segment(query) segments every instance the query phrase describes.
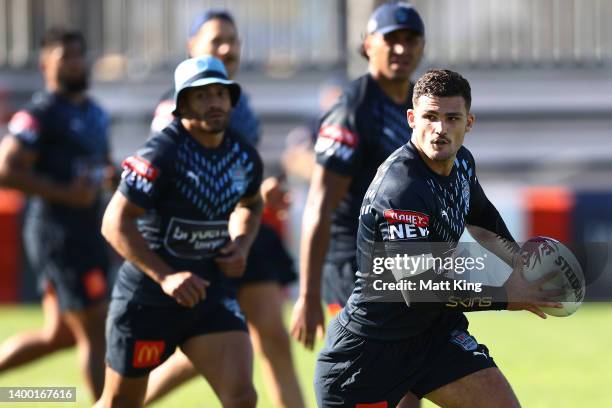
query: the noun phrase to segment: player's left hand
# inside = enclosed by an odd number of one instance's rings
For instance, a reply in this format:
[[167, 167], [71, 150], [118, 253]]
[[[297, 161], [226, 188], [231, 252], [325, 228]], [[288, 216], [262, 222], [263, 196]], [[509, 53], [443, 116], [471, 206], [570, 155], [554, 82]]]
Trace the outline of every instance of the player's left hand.
[[265, 206], [277, 212], [286, 212], [291, 204], [291, 197], [289, 193], [286, 189], [285, 183], [277, 177], [269, 177], [262, 181], [261, 189], [261, 193]]
[[245, 270], [248, 251], [236, 241], [231, 241], [219, 250], [221, 256], [216, 257], [214, 260], [227, 277], [233, 278], [237, 278], [242, 276]]
[[528, 311], [545, 320], [548, 316], [540, 309], [541, 307], [556, 308], [561, 308], [562, 304], [552, 299], [564, 294], [564, 290], [560, 289], [547, 290], [543, 288], [544, 284], [555, 278], [561, 271], [553, 271], [532, 282], [527, 281], [522, 273], [523, 263], [521, 257], [517, 254], [513, 260], [514, 268], [508, 279], [504, 284], [507, 294], [507, 309], [513, 311], [518, 311], [523, 310]]

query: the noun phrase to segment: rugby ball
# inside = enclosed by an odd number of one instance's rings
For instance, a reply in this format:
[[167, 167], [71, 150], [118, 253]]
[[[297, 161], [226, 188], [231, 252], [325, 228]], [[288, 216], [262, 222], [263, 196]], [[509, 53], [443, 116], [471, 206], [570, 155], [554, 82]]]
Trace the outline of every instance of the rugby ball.
[[560, 271], [556, 277], [543, 285], [542, 289], [565, 289], [565, 294], [553, 299], [562, 303], [564, 308], [541, 308], [545, 313], [553, 316], [562, 317], [571, 315], [579, 308], [583, 301], [585, 293], [585, 281], [581, 265], [571, 251], [559, 241], [548, 237], [538, 236], [528, 240], [521, 248], [521, 255], [523, 262], [523, 275], [525, 279], [531, 282], [553, 271]]

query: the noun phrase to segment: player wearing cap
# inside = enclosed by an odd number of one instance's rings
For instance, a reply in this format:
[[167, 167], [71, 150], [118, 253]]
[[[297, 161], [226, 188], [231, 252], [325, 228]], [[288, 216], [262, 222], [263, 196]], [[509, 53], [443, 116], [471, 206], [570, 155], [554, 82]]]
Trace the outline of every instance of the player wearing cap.
[[[325, 347], [318, 357], [315, 378], [315, 385], [319, 407], [394, 407], [408, 391], [420, 398], [424, 397], [443, 407], [518, 407], [519, 403], [507, 381], [489, 354], [487, 348], [470, 335], [464, 311], [495, 310], [527, 310], [546, 318], [537, 306], [562, 307], [559, 303], [545, 301], [549, 296], [558, 296], [560, 291], [544, 291], [541, 286], [555, 274], [535, 282], [527, 282], [522, 276], [519, 248], [496, 209], [486, 197], [476, 175], [474, 158], [462, 144], [475, 119], [470, 112], [471, 94], [469, 83], [457, 73], [446, 70], [431, 70], [420, 78], [414, 87], [413, 108], [408, 111], [408, 122], [413, 131], [410, 141], [395, 151], [380, 167], [365, 196], [359, 219], [357, 246], [358, 271], [356, 284], [346, 306], [330, 324]], [[374, 271], [374, 260], [381, 254], [391, 259], [398, 255], [423, 259], [442, 259], [452, 254], [466, 226], [476, 240], [515, 269], [503, 287], [463, 287], [460, 271], [431, 262], [420, 268], [387, 267], [382, 271]], [[375, 283], [379, 278], [384, 282], [403, 284], [400, 295]]]
[[368, 73], [354, 81], [345, 89], [339, 100], [322, 118], [315, 147], [316, 160], [303, 219], [300, 258], [300, 294], [293, 312], [291, 334], [308, 348], [313, 348], [316, 329], [323, 331], [324, 320], [320, 297], [332, 308], [338, 309], [345, 305], [354, 285], [357, 220], [362, 199], [379, 165], [396, 149], [410, 139], [410, 130], [406, 125], [405, 113], [411, 106], [411, 76], [421, 60], [424, 46], [424, 25], [417, 11], [410, 5], [401, 2], [383, 4], [374, 11], [368, 22], [368, 33], [363, 44], [362, 53], [368, 60]]
[[[322, 118], [315, 147], [316, 162], [310, 184], [310, 189], [303, 218], [300, 254], [300, 293], [294, 308], [290, 328], [291, 335], [308, 348], [313, 349], [316, 333], [322, 334], [324, 330], [324, 317], [321, 305], [322, 297], [331, 312], [335, 313], [346, 304], [355, 282], [357, 220], [362, 199], [379, 165], [396, 149], [410, 139], [410, 129], [406, 126], [405, 111], [411, 107], [411, 77], [423, 55], [425, 30], [423, 21], [415, 8], [405, 2], [390, 2], [379, 6], [372, 14], [367, 25], [367, 34], [362, 45], [362, 54], [368, 61], [368, 73], [354, 81], [346, 88], [339, 100]], [[403, 404], [419, 405], [417, 400], [409, 394]]]
[[144, 400], [149, 372], [162, 363], [179, 347], [200, 374], [206, 378], [225, 407], [255, 407], [256, 395], [252, 382], [252, 351], [244, 318], [228, 284], [227, 278], [241, 275], [260, 220], [262, 204], [259, 192], [262, 174], [261, 158], [250, 145], [227, 129], [228, 116], [240, 97], [240, 87], [228, 78], [222, 62], [212, 56], [184, 60], [175, 70], [176, 117], [168, 127], [153, 135], [137, 153], [124, 161], [122, 180], [105, 213], [102, 228], [103, 235], [126, 260], [120, 268], [113, 292], [106, 329], [107, 345], [107, 366], [104, 393], [96, 406], [141, 406]]
[[0, 151], [0, 186], [17, 189], [31, 196], [25, 217], [24, 230], [26, 256], [31, 266], [38, 275], [43, 297], [44, 328], [39, 331], [19, 334], [3, 342], [0, 348], [0, 371], [20, 365], [60, 349], [77, 344], [80, 366], [90, 393], [97, 399], [102, 392], [104, 375], [104, 334], [103, 329], [107, 306], [107, 248], [100, 233], [102, 203], [100, 194], [103, 188], [112, 188], [113, 169], [111, 165], [108, 138], [109, 116], [87, 95], [88, 81], [85, 41], [81, 33], [58, 28], [46, 32], [41, 45], [40, 67], [45, 81], [46, 91], [34, 95], [30, 104], [15, 114], [9, 124], [10, 134], [2, 140]]
[[[277, 214], [288, 209], [282, 174], [269, 172], [270, 165], [265, 167], [270, 176], [263, 181], [261, 191], [265, 204], [260, 231], [251, 249], [244, 276], [233, 281], [238, 301], [247, 318], [252, 339], [256, 350], [261, 352], [264, 377], [268, 392], [276, 407], [300, 408], [304, 405], [291, 354], [288, 334], [282, 320], [282, 307], [284, 300], [283, 287], [296, 279], [293, 263], [282, 242], [282, 223]], [[227, 10], [212, 9], [196, 17], [190, 30], [188, 50], [191, 57], [213, 55], [223, 62], [231, 79], [237, 74], [240, 60], [240, 41], [234, 19]], [[185, 357], [178, 351], [165, 364], [151, 374], [146, 401], [153, 401], [197, 374]], [[256, 147], [260, 133], [259, 122], [254, 114], [246, 95], [243, 91], [230, 116], [228, 129]], [[174, 102], [171, 91], [158, 106], [151, 126], [153, 130], [159, 130], [173, 120]]]

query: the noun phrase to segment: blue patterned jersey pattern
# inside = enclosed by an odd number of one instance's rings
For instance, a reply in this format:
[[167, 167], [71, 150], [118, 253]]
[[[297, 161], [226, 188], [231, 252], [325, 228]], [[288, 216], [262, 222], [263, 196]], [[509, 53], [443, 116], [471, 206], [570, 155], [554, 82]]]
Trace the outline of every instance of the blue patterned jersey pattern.
[[[176, 271], [192, 271], [212, 283], [207, 292], [208, 297], [225, 295], [227, 281], [213, 260], [220, 248], [229, 241], [228, 224], [229, 217], [240, 200], [258, 193], [262, 177], [262, 163], [260, 157], [251, 145], [230, 131], [226, 131], [223, 141], [217, 148], [209, 149], [202, 146], [183, 128], [179, 120], [175, 119], [165, 130], [152, 136], [138, 152], [124, 161], [122, 179], [119, 189], [130, 202], [148, 211], [138, 221], [138, 227], [149, 246], [155, 252]], [[113, 296], [136, 299], [143, 303], [166, 303], [175, 301], [163, 293], [160, 286], [129, 262], [125, 262], [121, 268]]]
[[[459, 150], [450, 175], [445, 177], [434, 173], [425, 163], [410, 141], [391, 155], [381, 166], [366, 194], [361, 209], [357, 242], [357, 279], [353, 293], [339, 316], [341, 324], [354, 333], [367, 337], [383, 339], [396, 339], [407, 338], [426, 330], [445, 314], [447, 319], [449, 314], [461, 318], [461, 312], [446, 308], [444, 300], [430, 304], [407, 304], [403, 300], [392, 302], [378, 302], [368, 295], [367, 285], [371, 285], [372, 281], [363, 271], [371, 271], [376, 244], [395, 245], [409, 255], [432, 254], [436, 256], [452, 253], [465, 229], [466, 224], [481, 226], [510, 241], [514, 241], [497, 211], [486, 197], [476, 176], [474, 160], [470, 152], [463, 146]], [[444, 271], [423, 270], [423, 279], [442, 279]], [[504, 297], [503, 289], [489, 288], [499, 299]], [[504, 308], [505, 304], [497, 303], [490, 308]], [[394, 276], [393, 281], [401, 280]]]
[[[78, 105], [63, 96], [55, 93], [36, 93], [27, 107], [14, 115], [9, 124], [9, 132], [15, 136], [23, 146], [37, 154], [34, 171], [51, 180], [67, 184], [79, 177], [86, 176], [93, 183], [100, 183], [105, 174], [105, 168], [109, 163], [109, 143], [108, 132], [110, 121], [108, 115], [95, 103], [90, 98]], [[76, 235], [83, 235], [83, 239], [99, 230], [100, 220], [100, 200], [96, 201], [91, 207], [82, 209], [70, 207], [48, 201], [32, 196], [26, 217], [32, 217], [37, 220], [58, 225], [71, 231]]]
[[315, 151], [317, 163], [338, 174], [352, 177], [347, 195], [342, 200], [333, 214], [330, 245], [326, 261], [340, 262], [354, 257], [359, 211], [364, 195], [380, 164], [384, 162], [392, 152], [407, 142], [411, 136], [411, 130], [407, 123], [406, 110], [412, 107], [411, 94], [403, 104], [397, 104], [388, 97], [370, 75], [365, 75], [352, 82], [344, 91], [339, 100], [322, 118], [315, 146]]

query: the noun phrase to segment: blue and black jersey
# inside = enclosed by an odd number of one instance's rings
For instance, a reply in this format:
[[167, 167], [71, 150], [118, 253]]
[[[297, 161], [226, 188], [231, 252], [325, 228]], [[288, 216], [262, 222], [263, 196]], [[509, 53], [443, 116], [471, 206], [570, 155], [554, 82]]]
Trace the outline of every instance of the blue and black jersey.
[[[410, 256], [425, 255], [439, 257], [452, 253], [465, 229], [466, 224], [478, 226], [495, 233], [503, 240], [514, 242], [498, 212], [486, 197], [476, 176], [474, 158], [464, 146], [459, 150], [450, 175], [445, 177], [434, 173], [421, 158], [413, 144], [409, 142], [393, 153], [381, 167], [366, 194], [361, 209], [357, 241], [357, 278], [354, 291], [339, 318], [342, 325], [356, 334], [371, 338], [390, 339], [407, 338], [426, 330], [444, 315], [445, 320], [453, 315], [460, 319], [463, 311], [482, 310], [478, 304], [473, 308], [447, 304], [445, 296], [449, 294], [465, 295], [467, 293], [441, 292], [438, 301], [418, 302], [399, 301], [381, 302], [371, 297], [372, 275], [367, 275], [372, 269], [373, 258], [380, 248], [399, 248]], [[505, 308], [505, 290], [501, 288], [486, 288], [496, 300], [486, 307], [493, 310]], [[439, 281], [447, 278], [440, 271], [425, 268], [417, 272], [419, 280]], [[411, 278], [412, 271], [408, 276], [392, 276], [393, 282]], [[417, 291], [411, 295], [419, 296]]]
[[[221, 144], [213, 149], [203, 147], [182, 126], [179, 119], [175, 119], [165, 130], [152, 136], [138, 152], [124, 161], [122, 179], [119, 190], [129, 201], [148, 212], [138, 220], [138, 227], [149, 246], [155, 252], [176, 271], [190, 271], [211, 282], [211, 286], [207, 290], [207, 298], [225, 294], [225, 277], [213, 259], [229, 240], [228, 220], [236, 205], [242, 198], [251, 197], [258, 193], [262, 178], [262, 163], [258, 154], [251, 145], [230, 131], [226, 131]], [[113, 297], [133, 299], [142, 303], [161, 304], [175, 301], [163, 293], [159, 285], [129, 262], [125, 262], [120, 270]]]
[[[36, 93], [27, 107], [14, 115], [9, 124], [9, 131], [28, 149], [35, 151], [37, 155], [34, 171], [54, 181], [67, 184], [86, 173], [92, 183], [100, 183], [110, 158], [108, 131], [110, 122], [109, 117], [96, 103], [89, 99], [80, 104], [75, 104], [63, 96], [55, 93]], [[27, 216], [41, 221], [60, 225], [75, 235], [82, 235], [86, 241], [86, 235], [99, 235], [100, 215], [100, 201], [88, 208], [75, 208], [52, 202], [36, 197], [32, 197], [28, 209]]]
[[393, 152], [411, 138], [411, 130], [407, 123], [406, 114], [407, 109], [412, 108], [411, 94], [403, 104], [397, 104], [388, 97], [370, 75], [365, 75], [354, 81], [346, 88], [338, 101], [322, 118], [315, 146], [316, 161], [325, 168], [338, 174], [352, 178], [347, 195], [342, 200], [333, 214], [330, 245], [327, 257], [328, 262], [342, 262], [348, 259], [354, 259], [359, 210], [365, 193], [379, 166]]

